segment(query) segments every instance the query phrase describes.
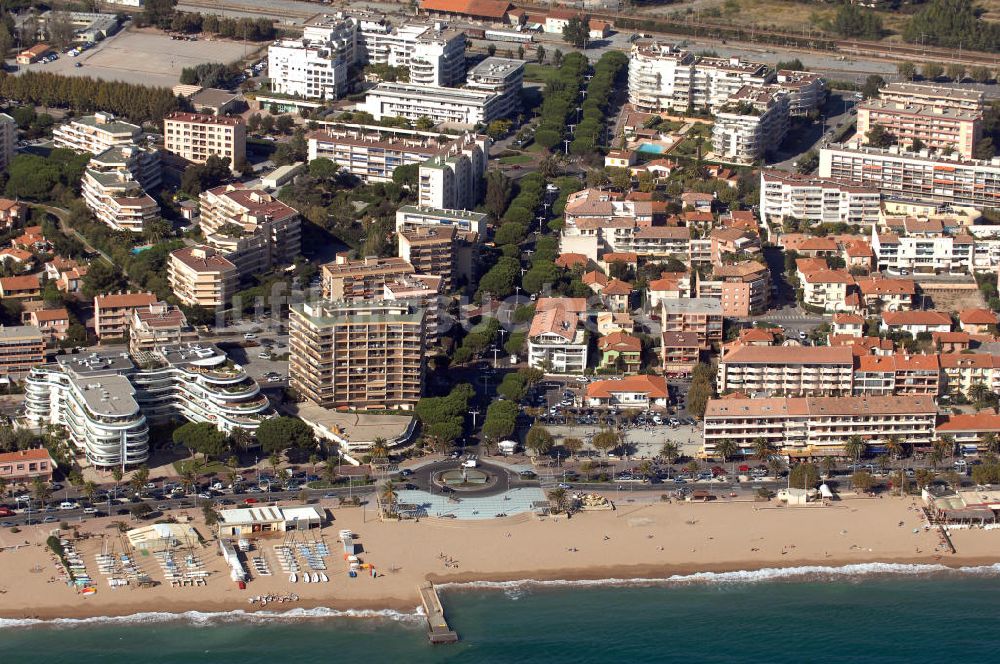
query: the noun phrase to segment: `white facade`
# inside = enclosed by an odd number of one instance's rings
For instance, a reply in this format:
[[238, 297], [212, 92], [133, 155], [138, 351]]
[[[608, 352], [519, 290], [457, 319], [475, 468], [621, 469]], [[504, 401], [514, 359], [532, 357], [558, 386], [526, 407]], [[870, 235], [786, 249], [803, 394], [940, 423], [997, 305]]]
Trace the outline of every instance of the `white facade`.
[[696, 56], [671, 44], [645, 41], [633, 44], [629, 67], [629, 100], [638, 111], [657, 112], [665, 110], [683, 111], [706, 108], [713, 110], [721, 106], [745, 85], [763, 85], [774, 77], [765, 64], [742, 61], [738, 58], [715, 58]]
[[159, 152], [131, 146], [110, 148], [90, 160], [81, 183], [81, 194], [86, 205], [100, 221], [117, 230], [125, 230], [141, 233], [147, 224], [160, 218], [158, 203], [144, 191], [157, 187], [160, 182]]
[[466, 82], [466, 89], [498, 94], [501, 98], [496, 112], [501, 117], [507, 117], [513, 115], [520, 106], [520, 93], [523, 85], [524, 61], [497, 57], [488, 57], [468, 72]]
[[481, 197], [486, 161], [485, 156], [474, 153], [435, 157], [421, 164], [418, 173], [418, 201], [421, 206], [440, 209], [461, 210], [473, 208]]
[[273, 44], [268, 48], [268, 71], [273, 92], [300, 97], [306, 99], [338, 99], [347, 90], [349, 63], [342, 52], [327, 44], [316, 44], [307, 41], [284, 40]]
[[258, 384], [241, 369], [226, 366], [226, 355], [211, 345], [181, 344], [159, 348], [154, 353], [154, 364], [146, 368], [137, 368], [126, 353], [98, 353], [58, 356], [54, 364], [36, 367], [26, 379], [26, 420], [37, 426], [53, 424], [66, 426], [73, 442], [93, 464], [102, 467], [132, 465], [144, 462], [149, 458], [148, 424], [175, 420], [179, 416], [192, 422], [211, 422], [221, 431], [229, 432], [238, 427], [252, 432], [272, 411], [269, 400], [261, 394]]
[[761, 171], [760, 218], [762, 223], [778, 222], [790, 218], [820, 223], [841, 223], [873, 225], [878, 221], [881, 197], [877, 189], [858, 186], [843, 182], [811, 176], [804, 176], [778, 171]]
[[717, 112], [712, 131], [712, 148], [716, 156], [726, 160], [748, 163], [763, 159], [765, 153], [779, 146], [787, 132], [789, 112], [788, 95], [774, 86], [746, 86], [737, 93]]
[[142, 132], [139, 126], [116, 119], [112, 114], [100, 112], [93, 115], [80, 117], [58, 127], [53, 132], [53, 143], [56, 148], [67, 148], [79, 153], [87, 152], [97, 154], [114, 147], [132, 145]]
[[488, 122], [501, 116], [503, 104], [498, 94], [475, 90], [444, 88], [436, 86], [397, 83], [381, 83], [368, 92], [361, 109], [371, 114], [377, 122], [385, 118], [402, 117], [414, 121], [424, 117], [431, 119], [435, 124], [444, 122], [470, 126]]

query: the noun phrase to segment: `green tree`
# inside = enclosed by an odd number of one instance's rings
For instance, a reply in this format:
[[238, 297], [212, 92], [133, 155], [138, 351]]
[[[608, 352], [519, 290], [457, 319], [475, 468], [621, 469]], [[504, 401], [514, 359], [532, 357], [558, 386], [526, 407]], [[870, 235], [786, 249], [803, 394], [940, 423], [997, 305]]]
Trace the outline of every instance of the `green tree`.
[[548, 492], [547, 497], [552, 501], [555, 513], [561, 513], [566, 511], [567, 507], [567, 494], [566, 490], [558, 486], [557, 488], [553, 489]]
[[578, 16], [573, 16], [563, 28], [562, 34], [563, 40], [578, 48], [586, 48], [589, 35], [589, 18]]
[[594, 435], [591, 441], [592, 446], [606, 455], [621, 445], [623, 441], [621, 435], [613, 429], [608, 428], [604, 428]]
[[664, 458], [668, 464], [673, 465], [681, 456], [681, 451], [679, 446], [676, 443], [668, 442], [663, 444], [660, 451], [660, 456]]
[[857, 464], [866, 453], [867, 449], [866, 443], [858, 435], [853, 435], [847, 440], [843, 446], [843, 452], [846, 457], [852, 460], [854, 464]]
[[922, 77], [928, 80], [935, 80], [942, 76], [944, 72], [944, 67], [938, 63], [924, 63], [921, 68], [921, 73]]
[[879, 97], [881, 88], [883, 88], [886, 84], [885, 80], [880, 75], [873, 74], [866, 77], [865, 82], [861, 89], [862, 94], [866, 99], [870, 99]]
[[866, 143], [879, 148], [886, 148], [896, 143], [896, 137], [889, 132], [883, 125], [877, 124], [872, 124], [869, 130], [866, 134]]
[[911, 61], [904, 61], [897, 64], [897, 72], [899, 76], [906, 80], [913, 80], [917, 74], [916, 67]]
[[398, 493], [393, 482], [389, 479], [382, 487], [379, 493], [380, 502], [384, 511], [387, 516], [395, 516], [397, 511], [398, 499]]
[[875, 481], [873, 476], [867, 471], [862, 470], [852, 474], [851, 479], [851, 484], [854, 489], [863, 492], [869, 492], [873, 488]]
[[792, 467], [789, 473], [789, 486], [797, 488], [803, 488], [807, 489], [816, 487], [820, 480], [819, 471], [815, 464], [811, 463], [799, 463]]
[[184, 447], [190, 450], [192, 454], [200, 453], [207, 457], [219, 456], [227, 451], [227, 438], [225, 434], [217, 429], [214, 424], [207, 422], [188, 422], [175, 429], [172, 436], [174, 444]]
[[525, 440], [525, 447], [531, 451], [536, 456], [546, 454], [551, 450], [554, 440], [552, 435], [545, 427], [536, 424], [531, 427], [527, 433]]
[[536, 50], [535, 56], [537, 64], [543, 64], [545, 55], [545, 50], [543, 46], [539, 44]]
[[832, 29], [842, 37], [861, 37], [871, 39], [879, 38], [883, 31], [882, 21], [878, 14], [871, 10], [862, 8], [856, 5], [845, 3], [838, 10], [831, 23]]
[[770, 441], [762, 437], [758, 437], [752, 441], [753, 451], [754, 457], [760, 461], [765, 461], [771, 457], [774, 453], [774, 448]]
[[269, 453], [278, 452], [293, 447], [300, 449], [310, 449], [315, 447], [315, 439], [313, 431], [308, 425], [299, 418], [282, 416], [265, 419], [259, 426], [256, 433], [257, 439], [264, 451]]
[[483, 436], [493, 441], [498, 441], [508, 438], [514, 433], [519, 409], [517, 405], [509, 401], [495, 401], [488, 406], [482, 429]]

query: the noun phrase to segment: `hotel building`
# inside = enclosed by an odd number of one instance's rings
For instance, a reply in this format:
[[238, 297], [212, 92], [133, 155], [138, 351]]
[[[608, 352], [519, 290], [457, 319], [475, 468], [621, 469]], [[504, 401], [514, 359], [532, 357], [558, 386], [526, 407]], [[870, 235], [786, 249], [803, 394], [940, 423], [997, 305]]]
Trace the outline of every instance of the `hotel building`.
[[932, 396], [846, 396], [754, 399], [713, 399], [708, 402], [704, 420], [703, 455], [716, 458], [715, 445], [722, 440], [734, 441], [744, 456], [753, 456], [757, 438], [766, 440], [780, 453], [795, 457], [846, 456], [843, 448], [852, 437], [859, 436], [873, 452], [879, 451], [891, 435], [906, 444], [919, 448], [927, 448], [935, 438], [936, 404]]
[[246, 158], [246, 126], [241, 117], [216, 116], [183, 112], [174, 112], [164, 117], [164, 149], [194, 163], [205, 163], [210, 156], [224, 157], [229, 163], [230, 168], [235, 170], [237, 163]]
[[423, 388], [425, 337], [425, 311], [409, 301], [366, 301], [301, 303], [291, 305], [289, 315], [290, 352], [289, 365], [290, 385], [304, 397], [322, 406], [364, 410], [411, 409], [420, 398]]
[[39, 427], [51, 424], [66, 426], [71, 440], [95, 466], [104, 468], [142, 463], [149, 458], [148, 425], [173, 421], [178, 417], [194, 422], [211, 422], [221, 431], [230, 432], [239, 427], [252, 433], [273, 411], [267, 398], [262, 395], [256, 382], [241, 369], [228, 364], [226, 355], [215, 346], [202, 344], [182, 344], [157, 347], [140, 369], [126, 352], [106, 352], [58, 356], [54, 363], [35, 368], [26, 381], [25, 416], [30, 424]]
[[115, 118], [113, 114], [105, 112], [99, 112], [92, 115], [75, 118], [53, 130], [53, 143], [56, 148], [67, 148], [79, 153], [99, 154], [113, 147], [122, 147], [134, 144], [141, 134], [141, 127]]
[[781, 171], [762, 170], [760, 192], [760, 223], [779, 223], [787, 218], [819, 223], [838, 223], [874, 225], [878, 219], [882, 195], [877, 188], [856, 186], [845, 181], [839, 181]]
[[782, 396], [823, 395], [833, 396], [851, 394], [854, 363], [853, 350], [847, 346], [825, 346], [812, 347], [790, 346], [739, 346], [724, 355], [719, 362], [717, 380], [719, 392], [736, 391], [749, 395]]

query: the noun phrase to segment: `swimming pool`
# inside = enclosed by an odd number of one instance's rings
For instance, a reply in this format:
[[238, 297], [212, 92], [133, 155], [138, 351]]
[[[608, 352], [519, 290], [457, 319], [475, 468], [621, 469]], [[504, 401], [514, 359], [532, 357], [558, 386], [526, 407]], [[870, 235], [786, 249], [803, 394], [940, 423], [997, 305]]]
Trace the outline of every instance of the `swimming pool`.
[[638, 151], [642, 152], [653, 153], [659, 154], [664, 152], [665, 149], [664, 146], [659, 145], [650, 143], [643, 143], [638, 146]]

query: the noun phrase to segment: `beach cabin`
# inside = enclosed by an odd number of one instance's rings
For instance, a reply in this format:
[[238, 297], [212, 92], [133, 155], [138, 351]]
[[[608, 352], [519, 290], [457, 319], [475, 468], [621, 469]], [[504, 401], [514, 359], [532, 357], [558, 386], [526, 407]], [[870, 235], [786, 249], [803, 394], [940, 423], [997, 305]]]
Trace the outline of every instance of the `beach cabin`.
[[270, 533], [304, 530], [321, 527], [324, 520], [324, 512], [313, 506], [299, 506], [295, 507], [258, 507], [243, 509], [220, 510], [219, 515], [219, 537], [247, 538], [266, 535]]

